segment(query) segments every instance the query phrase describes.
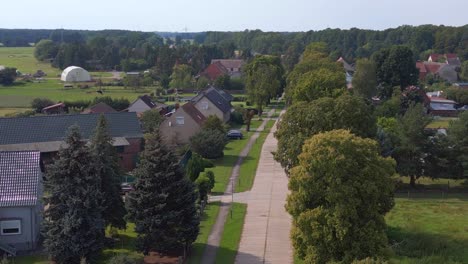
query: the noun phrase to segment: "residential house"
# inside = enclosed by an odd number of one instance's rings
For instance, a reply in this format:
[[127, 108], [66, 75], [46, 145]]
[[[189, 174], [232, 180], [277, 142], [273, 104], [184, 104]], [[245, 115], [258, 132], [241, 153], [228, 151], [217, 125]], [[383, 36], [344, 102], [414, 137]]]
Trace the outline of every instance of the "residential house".
[[189, 139], [194, 135], [201, 130], [202, 126], [206, 119], [206, 118], [195, 106], [192, 102], [188, 102], [182, 106], [175, 109], [175, 111], [166, 115], [166, 119], [162, 123], [160, 127], [160, 131], [162, 138], [164, 142], [170, 145], [178, 145], [185, 144], [189, 143]]
[[153, 101], [150, 96], [146, 95], [142, 95], [144, 96], [139, 96], [134, 102], [130, 104], [126, 111], [131, 112], [135, 112], [139, 114], [140, 114], [151, 109], [160, 109], [160, 111], [163, 115], [165, 113], [167, 109], [167, 105], [166, 105], [162, 103]]
[[239, 59], [213, 59], [210, 65], [199, 75], [203, 76], [212, 81], [216, 80], [219, 76], [228, 75], [232, 78], [240, 78], [242, 75], [242, 68], [244, 64], [244, 61]]
[[430, 54], [427, 61], [430, 62], [436, 62], [448, 64], [454, 66], [459, 67], [461, 66], [461, 62], [457, 55], [458, 54]]
[[[0, 129], [1, 133], [0, 142], [0, 151], [40, 151], [42, 159], [44, 163], [50, 163], [57, 153], [60, 148], [66, 146], [64, 140], [69, 127], [76, 124], [80, 127], [80, 131], [84, 140], [89, 140], [92, 136], [94, 132], [99, 118], [101, 114], [76, 114], [72, 115], [57, 115], [13, 118], [0, 118]], [[104, 116], [108, 124], [108, 131], [113, 140], [112, 144], [116, 149], [120, 158], [120, 163], [123, 169], [129, 171], [135, 168], [138, 154], [142, 149], [143, 134], [136, 113], [120, 112], [122, 113], [105, 113]]]
[[190, 101], [195, 105], [195, 106], [203, 115], [207, 117], [211, 115], [215, 115], [226, 124], [229, 120], [232, 107], [230, 102], [221, 94], [219, 90], [213, 87], [211, 87], [201, 92]]
[[464, 82], [466, 83], [454, 83], [453, 85], [458, 88], [463, 89], [468, 89], [468, 82]]
[[63, 114], [66, 112], [65, 109], [65, 104], [63, 103], [56, 103], [58, 104], [51, 105], [44, 108], [40, 111], [44, 114], [51, 115]]
[[354, 65], [349, 64], [344, 58], [341, 57], [336, 61], [342, 64], [345, 71], [347, 87], [349, 89], [353, 88], [352, 87], [352, 80], [355, 70], [355, 69]]
[[88, 108], [83, 111], [82, 114], [101, 113], [115, 113], [117, 112], [115, 109], [103, 102], [99, 102], [99, 103]]
[[416, 61], [416, 66], [419, 70], [419, 79], [424, 81], [426, 77], [430, 74], [434, 76], [434, 78], [439, 78], [448, 82], [453, 83], [458, 80], [458, 74], [456, 70], [456, 66], [445, 63], [436, 62]]
[[458, 110], [455, 108], [456, 102], [442, 97], [442, 92], [438, 91], [439, 92], [428, 92], [426, 93], [425, 102], [426, 108], [428, 109], [428, 113], [434, 116], [451, 117], [456, 117], [458, 114]]
[[16, 251], [26, 251], [36, 249], [40, 233], [41, 215], [43, 208], [41, 201], [42, 193], [42, 174], [40, 162], [40, 153], [37, 151], [22, 151], [4, 152], [0, 151], [0, 256], [3, 256], [2, 251], [10, 255], [16, 255]]

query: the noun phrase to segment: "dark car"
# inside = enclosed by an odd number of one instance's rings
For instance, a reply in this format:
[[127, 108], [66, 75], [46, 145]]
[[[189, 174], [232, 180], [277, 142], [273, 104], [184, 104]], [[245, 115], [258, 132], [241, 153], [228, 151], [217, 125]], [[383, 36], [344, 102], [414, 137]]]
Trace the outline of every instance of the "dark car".
[[230, 139], [242, 139], [243, 137], [243, 135], [241, 131], [237, 130], [231, 130], [227, 133], [227, 137]]

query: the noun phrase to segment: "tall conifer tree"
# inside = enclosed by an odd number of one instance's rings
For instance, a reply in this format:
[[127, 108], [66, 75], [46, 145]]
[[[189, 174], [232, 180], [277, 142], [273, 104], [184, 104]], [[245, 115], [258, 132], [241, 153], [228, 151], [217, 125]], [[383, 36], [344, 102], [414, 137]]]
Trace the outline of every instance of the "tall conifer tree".
[[136, 181], [134, 191], [129, 194], [128, 207], [130, 219], [135, 223], [135, 230], [138, 234], [137, 247], [146, 254], [150, 251], [155, 251], [165, 254], [181, 254], [197, 237], [199, 230], [199, 216], [196, 205], [197, 193], [194, 185], [184, 174], [179, 166], [177, 158], [162, 142], [160, 137], [157, 133], [147, 134], [145, 149], [142, 155], [140, 163], [135, 171]]
[[98, 121], [95, 133], [91, 141], [91, 153], [93, 157], [93, 161], [96, 171], [96, 177], [100, 179], [101, 183], [101, 190], [103, 197], [102, 205], [104, 210], [103, 215], [106, 225], [122, 229], [126, 229], [126, 223], [124, 219], [126, 211], [120, 192], [120, 183], [122, 171], [118, 162], [118, 157], [115, 149], [112, 145], [112, 139], [108, 132], [108, 127], [104, 116], [102, 114]]
[[99, 178], [95, 177], [95, 172], [92, 164], [92, 156], [82, 139], [78, 126], [71, 126], [66, 139], [67, 147], [60, 150], [56, 161], [48, 168], [45, 185], [47, 192], [44, 203], [49, 206], [45, 212], [44, 231], [45, 240], [44, 245], [52, 260], [59, 264], [78, 264], [83, 258], [91, 262], [103, 247], [103, 233], [104, 226], [102, 215], [100, 184]]

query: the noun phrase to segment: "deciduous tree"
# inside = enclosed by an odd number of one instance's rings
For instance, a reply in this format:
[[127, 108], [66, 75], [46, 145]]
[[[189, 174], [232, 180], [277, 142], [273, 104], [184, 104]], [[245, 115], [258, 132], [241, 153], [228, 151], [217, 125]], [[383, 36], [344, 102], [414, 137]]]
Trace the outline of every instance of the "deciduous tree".
[[384, 256], [387, 247], [386, 226], [384, 216], [394, 206], [392, 177], [395, 172], [395, 162], [390, 158], [384, 158], [379, 155], [379, 146], [374, 140], [361, 138], [352, 134], [346, 130], [336, 130], [318, 134], [305, 142], [302, 153], [299, 157], [299, 165], [292, 170], [289, 185], [291, 192], [287, 199], [286, 208], [293, 218], [293, 228], [291, 232], [292, 241], [297, 255], [307, 263], [323, 263], [338, 262], [349, 263], [356, 259]]
[[366, 59], [361, 59], [357, 61], [356, 71], [353, 77], [352, 81], [353, 89], [353, 93], [364, 98], [369, 99], [377, 94], [377, 79], [375, 63], [373, 61]]

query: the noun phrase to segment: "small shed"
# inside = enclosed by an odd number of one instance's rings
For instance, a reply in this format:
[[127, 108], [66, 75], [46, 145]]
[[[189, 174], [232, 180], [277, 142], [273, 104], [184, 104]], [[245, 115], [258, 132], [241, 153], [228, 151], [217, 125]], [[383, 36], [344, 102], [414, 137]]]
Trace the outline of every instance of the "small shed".
[[84, 82], [91, 81], [91, 76], [88, 71], [80, 67], [74, 66], [69, 66], [71, 67], [67, 67], [62, 73], [61, 76], [61, 80], [65, 82]]

